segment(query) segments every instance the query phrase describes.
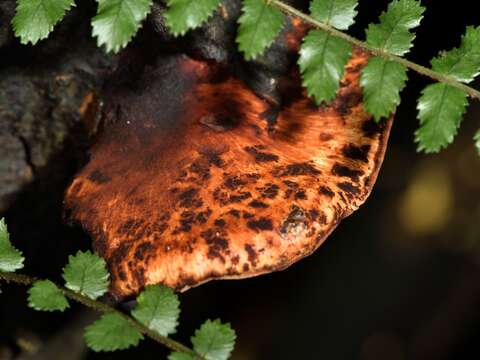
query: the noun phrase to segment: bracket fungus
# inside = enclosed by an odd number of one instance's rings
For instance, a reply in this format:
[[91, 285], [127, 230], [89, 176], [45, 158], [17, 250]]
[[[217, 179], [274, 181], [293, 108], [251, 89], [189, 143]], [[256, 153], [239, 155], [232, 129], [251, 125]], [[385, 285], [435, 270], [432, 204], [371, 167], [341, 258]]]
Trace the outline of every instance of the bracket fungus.
[[133, 295], [148, 284], [164, 284], [180, 292], [213, 279], [233, 279], [249, 277], [284, 269], [317, 249], [342, 219], [358, 208], [370, 193], [383, 159], [392, 119], [384, 119], [378, 124], [363, 109], [359, 75], [369, 56], [355, 48], [346, 69], [339, 92], [330, 106], [316, 106], [301, 87], [298, 72], [292, 67], [287, 74], [279, 79], [277, 89], [282, 96], [282, 103], [277, 103], [253, 90], [231, 67], [196, 59], [183, 54], [170, 54], [159, 57], [154, 65], [146, 67], [135, 83], [117, 83], [107, 91], [103, 119], [103, 129], [91, 151], [90, 160], [77, 175], [66, 192], [65, 203], [71, 219], [80, 223], [93, 238], [96, 251], [107, 260], [112, 277], [111, 292], [118, 299]]

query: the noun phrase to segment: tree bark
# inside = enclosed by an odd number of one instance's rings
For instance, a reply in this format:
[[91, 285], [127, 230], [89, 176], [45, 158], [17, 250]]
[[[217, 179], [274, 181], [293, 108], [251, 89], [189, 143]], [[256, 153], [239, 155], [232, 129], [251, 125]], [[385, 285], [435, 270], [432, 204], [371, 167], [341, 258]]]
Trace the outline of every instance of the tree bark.
[[[0, 213], [6, 210], [20, 192], [27, 186], [35, 182], [50, 183], [52, 190], [57, 184], [56, 179], [63, 178], [84, 157], [88, 139], [88, 133], [94, 131], [98, 113], [96, 110], [101, 104], [98, 97], [106, 73], [113, 60], [94, 44], [88, 33], [88, 22], [83, 20], [88, 9], [84, 7], [72, 11], [49, 38], [35, 46], [19, 44], [19, 40], [14, 38], [10, 26], [1, 26], [0, 32]], [[0, 4], [0, 24], [10, 24], [14, 13], [14, 0], [8, 0]]]

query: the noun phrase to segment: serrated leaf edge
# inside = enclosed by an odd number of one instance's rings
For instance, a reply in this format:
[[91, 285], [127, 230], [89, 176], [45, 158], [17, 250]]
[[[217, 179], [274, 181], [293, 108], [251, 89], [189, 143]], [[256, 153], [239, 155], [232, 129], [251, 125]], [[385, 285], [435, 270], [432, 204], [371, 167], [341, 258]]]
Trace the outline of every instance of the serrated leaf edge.
[[[142, 20], [140, 20], [136, 29], [123, 43], [113, 46], [109, 45], [108, 41], [102, 41], [100, 32], [96, 31], [95, 26], [94, 28], [93, 23], [99, 14], [97, 9], [96, 15], [92, 18], [90, 22], [92, 29], [92, 37], [96, 38], [96, 42], [98, 47], [105, 47], [107, 53], [114, 52], [112, 53], [116, 54], [121, 50], [125, 48], [138, 33], [143, 26], [143, 22], [151, 11], [153, 3], [153, 0], [150, 0], [150, 4], [147, 10], [142, 13], [141, 16]], [[126, 1], [128, 0], [121, 0]]]
[[70, 4], [63, 9], [63, 15], [47, 28], [46, 34], [44, 35], [37, 36], [37, 38], [33, 40], [29, 39], [25, 40], [22, 36], [18, 34], [18, 25], [16, 21], [17, 14], [20, 6], [17, 0], [16, 5], [15, 16], [12, 18], [11, 23], [14, 33], [15, 37], [20, 38], [20, 42], [22, 45], [26, 45], [29, 43], [35, 45], [40, 41], [48, 38], [51, 33], [57, 24], [62, 21], [68, 11], [70, 11], [72, 7], [75, 7], [76, 5], [74, 0], [72, 0]]
[[[164, 15], [168, 29], [169, 29], [170, 33], [176, 37], [184, 36], [188, 31], [194, 30], [200, 27], [207, 22], [214, 16], [216, 11], [218, 11], [218, 10], [221, 5], [221, 1], [219, 1], [219, 2], [206, 18], [198, 24], [194, 26], [190, 27], [187, 27], [187, 29], [179, 32], [173, 31], [171, 26], [168, 14], [168, 12], [165, 12]], [[197, 0], [192, 0], [195, 1]]]

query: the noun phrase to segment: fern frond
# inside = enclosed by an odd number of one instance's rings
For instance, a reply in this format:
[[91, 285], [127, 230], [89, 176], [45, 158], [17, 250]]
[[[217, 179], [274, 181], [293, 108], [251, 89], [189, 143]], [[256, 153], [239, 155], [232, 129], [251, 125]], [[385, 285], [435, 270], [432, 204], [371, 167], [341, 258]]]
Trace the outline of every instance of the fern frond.
[[[446, 84], [433, 84], [426, 87], [418, 101], [417, 109], [419, 110], [418, 117], [420, 121], [420, 127], [415, 134], [415, 140], [418, 144], [418, 151], [424, 151], [428, 153], [437, 152], [451, 143], [456, 135], [466, 109], [468, 96], [466, 92]], [[442, 53], [432, 60], [432, 69], [437, 72], [467, 83], [471, 81], [480, 74], [480, 27], [467, 27], [466, 32], [462, 39], [460, 47]]]
[[[311, 30], [304, 39], [300, 51], [300, 56], [298, 62], [302, 76], [302, 84], [307, 90], [308, 95], [313, 97], [318, 105], [324, 102], [330, 102], [335, 96], [339, 88], [339, 84], [344, 72], [345, 67], [351, 55], [352, 47], [349, 43], [342, 39], [336, 38], [324, 31], [320, 30]], [[345, 30], [354, 23], [354, 18], [357, 13], [355, 9], [357, 5], [357, 0], [313, 0], [310, 5], [310, 9], [312, 17], [334, 27]]]

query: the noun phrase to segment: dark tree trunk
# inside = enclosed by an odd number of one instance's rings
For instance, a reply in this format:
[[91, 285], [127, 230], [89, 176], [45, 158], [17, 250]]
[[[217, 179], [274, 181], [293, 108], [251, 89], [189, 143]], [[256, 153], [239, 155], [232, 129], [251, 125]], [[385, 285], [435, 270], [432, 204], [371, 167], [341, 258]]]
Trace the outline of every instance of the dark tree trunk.
[[[54, 33], [52, 37], [34, 47], [19, 45], [8, 26], [2, 26], [0, 33], [0, 145], [0, 212], [5, 211], [25, 185], [36, 183], [54, 189], [59, 185], [58, 181], [68, 176], [75, 165], [85, 154], [88, 131], [94, 127], [96, 113], [93, 109], [100, 104], [97, 95], [102, 85], [106, 68], [110, 65], [111, 59], [98, 49], [87, 34], [87, 27], [80, 14], [85, 9], [80, 9], [71, 13]], [[9, 24], [13, 15], [14, 0], [0, 3], [0, 24]]]

